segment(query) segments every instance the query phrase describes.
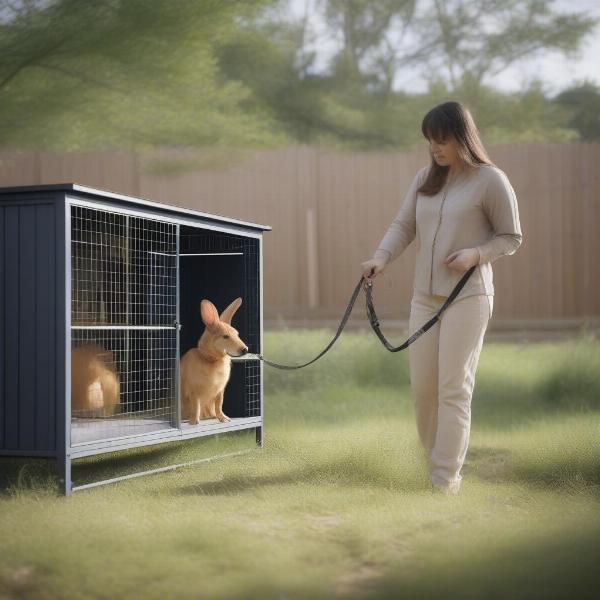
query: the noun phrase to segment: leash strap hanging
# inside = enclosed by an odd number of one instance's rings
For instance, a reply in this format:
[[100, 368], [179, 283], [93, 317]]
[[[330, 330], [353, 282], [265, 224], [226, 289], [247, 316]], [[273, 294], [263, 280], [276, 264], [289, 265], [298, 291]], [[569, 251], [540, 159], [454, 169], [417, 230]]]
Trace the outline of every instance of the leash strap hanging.
[[373, 330], [387, 350], [391, 352], [397, 352], [405, 349], [423, 334], [436, 324], [443, 313], [455, 298], [464, 286], [477, 266], [473, 266], [466, 272], [457, 284], [438, 312], [418, 330], [402, 344], [398, 347], [394, 347], [390, 344], [381, 331], [379, 322], [374, 307], [372, 297], [372, 282], [365, 283], [366, 305], [367, 315], [370, 323]]
[[284, 365], [272, 362], [259, 355], [259, 359], [270, 366], [280, 369], [291, 370], [302, 368], [307, 366], [313, 363], [326, 353], [334, 344], [342, 332], [351, 313], [361, 288], [364, 287], [366, 298], [367, 314], [372, 328], [385, 347], [391, 352], [395, 352], [403, 350], [434, 325], [439, 319], [448, 306], [457, 296], [476, 267], [474, 265], [465, 273], [436, 315], [431, 319], [409, 338], [405, 343], [395, 348], [388, 342], [380, 329], [378, 321], [373, 304], [372, 295], [372, 281], [367, 283], [362, 275], [353, 292], [349, 303], [336, 333], [334, 337], [325, 349], [317, 356], [309, 362], [299, 365]]
[[363, 278], [362, 276], [355, 288], [350, 301], [347, 307], [344, 315], [341, 321], [335, 336], [326, 348], [316, 357], [312, 360], [302, 365], [282, 365], [269, 361], [260, 355], [260, 359], [265, 363], [273, 367], [280, 369], [285, 369], [289, 370], [302, 368], [311, 364], [317, 360], [327, 352], [333, 345], [340, 335], [352, 311], [354, 305], [363, 283]]

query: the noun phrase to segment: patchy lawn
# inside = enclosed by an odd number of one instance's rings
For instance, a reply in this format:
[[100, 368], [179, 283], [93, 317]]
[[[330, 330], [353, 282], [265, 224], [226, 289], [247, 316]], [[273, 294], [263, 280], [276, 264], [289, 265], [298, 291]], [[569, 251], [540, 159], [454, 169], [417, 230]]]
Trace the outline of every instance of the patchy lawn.
[[[414, 424], [408, 377], [408, 352], [388, 354], [372, 334], [346, 334], [321, 361], [297, 372], [282, 372], [265, 366], [265, 448], [234, 457], [80, 492], [66, 499], [57, 495], [51, 464], [41, 461], [1, 459], [0, 526], [0, 598], [70, 599], [111, 598], [321, 598], [344, 597], [391, 598], [582, 598], [594, 596], [600, 580], [600, 342], [589, 335], [559, 343], [484, 344], [473, 398], [471, 440], [460, 496], [449, 497], [431, 494]], [[180, 444], [170, 444], [76, 462], [74, 478], [80, 481], [254, 447], [254, 432], [241, 432]], [[266, 357], [296, 365], [313, 357], [331, 339], [331, 331], [296, 331], [266, 334]]]

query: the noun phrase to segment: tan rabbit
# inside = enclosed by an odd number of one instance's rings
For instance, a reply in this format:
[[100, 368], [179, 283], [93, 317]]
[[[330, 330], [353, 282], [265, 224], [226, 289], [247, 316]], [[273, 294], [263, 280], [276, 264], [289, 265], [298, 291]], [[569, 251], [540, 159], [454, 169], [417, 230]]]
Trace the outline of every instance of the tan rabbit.
[[71, 354], [71, 412], [77, 416], [109, 416], [114, 413], [119, 402], [120, 383], [116, 368], [114, 364], [112, 352], [94, 343], [73, 348]]
[[189, 419], [190, 424], [197, 425], [200, 419], [216, 418], [223, 423], [231, 420], [222, 411], [224, 391], [230, 377], [231, 365], [231, 356], [242, 356], [248, 352], [248, 347], [239, 337], [239, 333], [231, 324], [231, 319], [242, 303], [242, 299], [238, 297], [219, 315], [215, 305], [207, 299], [201, 300], [200, 311], [202, 320], [206, 327], [196, 346], [185, 353], [180, 361], [182, 419]]

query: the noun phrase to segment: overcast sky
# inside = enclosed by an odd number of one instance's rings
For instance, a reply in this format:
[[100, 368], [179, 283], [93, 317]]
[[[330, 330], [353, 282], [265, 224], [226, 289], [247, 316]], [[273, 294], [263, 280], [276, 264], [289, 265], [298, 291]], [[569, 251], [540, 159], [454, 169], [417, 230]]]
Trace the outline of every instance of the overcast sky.
[[[579, 56], [569, 60], [557, 52], [549, 52], [536, 58], [524, 60], [507, 69], [492, 80], [488, 79], [486, 83], [492, 83], [496, 87], [506, 91], [515, 91], [527, 84], [536, 75], [543, 80], [546, 93], [552, 95], [574, 83], [587, 78], [600, 86], [600, 26], [597, 26], [595, 31], [584, 39]], [[290, 0], [292, 13], [299, 18], [308, 6], [311, 14], [311, 27], [315, 35], [315, 46], [319, 48], [319, 54], [325, 61], [336, 48], [337, 42], [323, 35], [323, 26], [314, 9], [310, 10], [318, 0]], [[554, 0], [553, 5], [557, 11], [587, 11], [600, 19], [600, 0]], [[397, 81], [396, 87], [414, 92], [423, 91], [426, 85], [417, 70], [410, 72], [403, 70], [402, 81]], [[322, 67], [317, 63], [317, 69]]]

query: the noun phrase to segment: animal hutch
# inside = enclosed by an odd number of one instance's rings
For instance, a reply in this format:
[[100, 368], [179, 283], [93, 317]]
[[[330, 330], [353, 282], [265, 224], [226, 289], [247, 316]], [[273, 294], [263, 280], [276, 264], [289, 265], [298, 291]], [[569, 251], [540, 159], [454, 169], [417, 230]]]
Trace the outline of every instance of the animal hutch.
[[[0, 444], [0, 456], [57, 457], [62, 492], [66, 493], [112, 480], [74, 486], [71, 477], [71, 461], [78, 458], [147, 445], [187, 439], [241, 429], [255, 428], [257, 444], [262, 447], [263, 403], [262, 322], [262, 236], [270, 227], [70, 183], [0, 188]], [[238, 296], [243, 300], [231, 323], [247, 346], [248, 354], [232, 359], [230, 379], [225, 390], [224, 410], [231, 420], [204, 419], [194, 426], [182, 418], [179, 375], [180, 357], [196, 344], [204, 328], [198, 308], [203, 297], [213, 301], [219, 313]], [[97, 379], [87, 389], [82, 403], [79, 378], [86, 351], [96, 355]]]

